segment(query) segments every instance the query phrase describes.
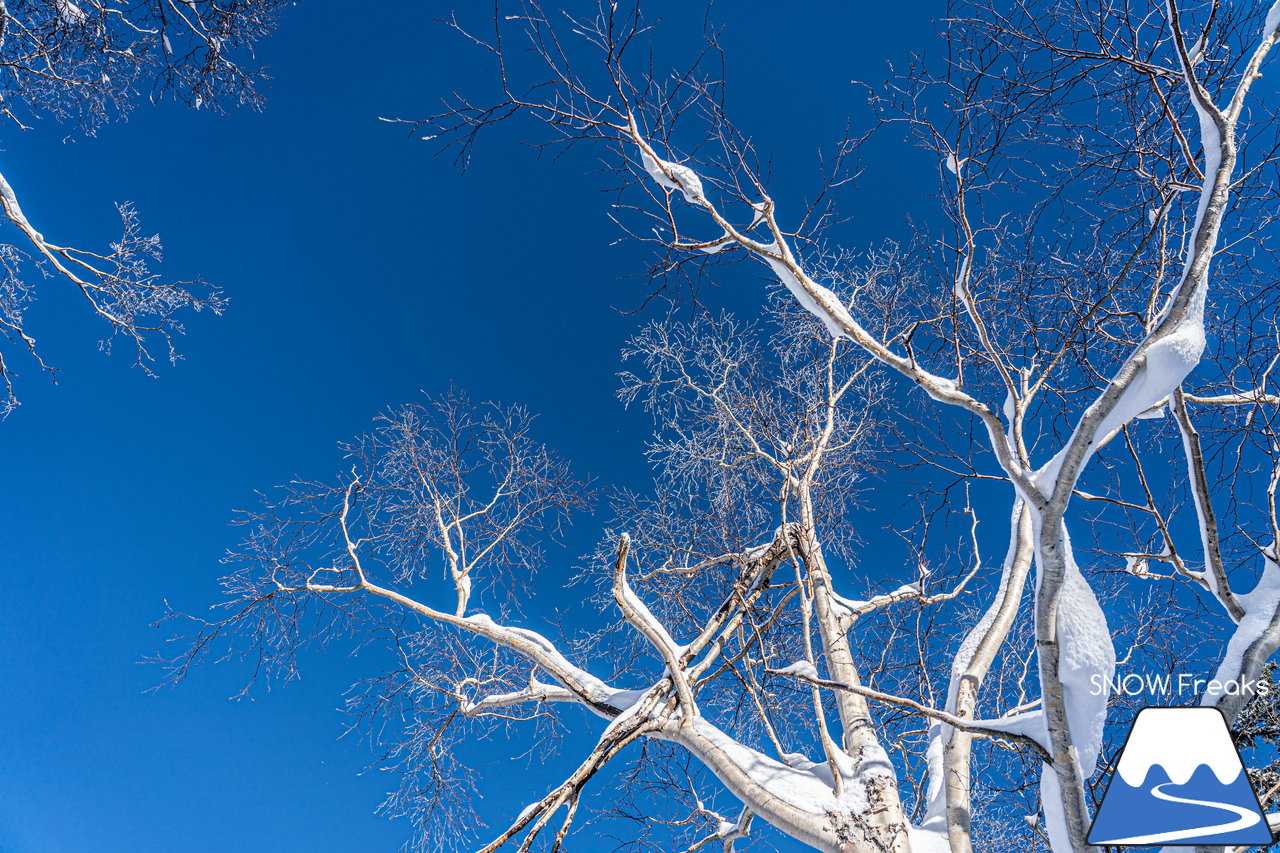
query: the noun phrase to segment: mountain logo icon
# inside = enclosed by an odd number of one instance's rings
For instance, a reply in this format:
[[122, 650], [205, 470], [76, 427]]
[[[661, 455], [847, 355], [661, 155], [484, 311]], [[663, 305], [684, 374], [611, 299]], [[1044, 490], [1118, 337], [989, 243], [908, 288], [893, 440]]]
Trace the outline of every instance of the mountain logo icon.
[[1161, 845], [1269, 845], [1273, 838], [1222, 713], [1213, 707], [1149, 707], [1140, 711], [1130, 731], [1087, 838], [1091, 845], [1134, 846]]

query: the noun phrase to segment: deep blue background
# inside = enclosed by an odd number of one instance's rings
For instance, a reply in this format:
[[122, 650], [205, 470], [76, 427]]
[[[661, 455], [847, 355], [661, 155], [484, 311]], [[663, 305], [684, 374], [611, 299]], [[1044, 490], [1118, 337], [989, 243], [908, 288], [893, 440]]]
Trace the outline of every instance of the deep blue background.
[[[261, 55], [274, 69], [267, 110], [218, 116], [166, 104], [144, 108], [92, 138], [67, 141], [57, 127], [6, 136], [0, 162], [36, 226], [62, 245], [102, 246], [117, 233], [113, 201], [136, 201], [146, 228], [162, 232], [169, 276], [203, 276], [225, 287], [233, 301], [226, 317], [194, 316], [179, 347], [187, 359], [155, 380], [95, 351], [102, 330], [58, 281], [49, 281], [29, 318], [47, 360], [64, 370], [57, 388], [25, 361], [18, 391], [24, 405], [1, 426], [4, 590], [0, 598], [0, 850], [10, 853], [74, 851], [395, 850], [409, 828], [372, 815], [390, 779], [356, 773], [371, 757], [365, 745], [338, 739], [341, 693], [368, 668], [336, 651], [304, 660], [304, 681], [240, 703], [226, 700], [245, 680], [242, 666], [208, 668], [173, 693], [143, 694], [162, 674], [136, 662], [160, 649], [166, 633], [149, 627], [167, 598], [178, 609], [196, 610], [216, 601], [220, 555], [237, 540], [230, 513], [253, 503], [252, 492], [298, 476], [328, 476], [340, 465], [334, 444], [361, 431], [381, 408], [456, 383], [477, 398], [522, 402], [541, 414], [541, 437], [602, 481], [642, 487], [648, 474], [641, 454], [648, 424], [613, 400], [618, 346], [645, 317], [623, 315], [643, 294], [643, 252], [618, 239], [588, 148], [555, 163], [539, 161], [517, 142], [535, 126], [512, 123], [485, 138], [466, 176], [378, 115], [425, 115], [448, 90], [471, 86], [480, 56], [431, 20], [450, 3], [353, 4], [310, 0], [291, 10]], [[937, 2], [776, 4], [754, 0], [722, 5], [737, 119], [776, 163], [776, 186], [816, 187], [819, 146], [836, 140], [861, 99], [851, 81], [883, 79], [886, 61], [930, 45]], [[933, 186], [938, 164], [889, 140], [874, 146], [842, 242], [854, 246], [902, 233], [902, 215]], [[481, 805], [489, 818], [509, 817], [558, 778], [526, 760]], [[764, 292], [758, 272], [742, 266], [704, 300], [751, 310]], [[651, 13], [677, 15], [658, 37], [693, 45], [702, 12], [679, 19], [680, 2], [650, 4]], [[573, 560], [599, 532], [590, 519], [556, 559]], [[500, 745], [489, 748], [494, 768], [507, 767]]]

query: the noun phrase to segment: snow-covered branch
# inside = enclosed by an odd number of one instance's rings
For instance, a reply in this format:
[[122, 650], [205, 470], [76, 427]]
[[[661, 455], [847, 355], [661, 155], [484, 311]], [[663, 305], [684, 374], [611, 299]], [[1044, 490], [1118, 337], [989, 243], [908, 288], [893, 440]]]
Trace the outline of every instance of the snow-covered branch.
[[989, 737], [993, 736], [1002, 737], [1029, 749], [1046, 762], [1051, 761], [1051, 756], [1041, 741], [998, 724], [980, 720], [965, 719], [944, 711], [928, 707], [907, 697], [896, 696], [859, 685], [849, 684], [821, 678], [793, 668], [773, 671], [777, 675], [784, 675], [826, 689], [849, 692], [887, 704], [907, 709], [934, 721], [944, 723], [953, 728], [967, 733]]

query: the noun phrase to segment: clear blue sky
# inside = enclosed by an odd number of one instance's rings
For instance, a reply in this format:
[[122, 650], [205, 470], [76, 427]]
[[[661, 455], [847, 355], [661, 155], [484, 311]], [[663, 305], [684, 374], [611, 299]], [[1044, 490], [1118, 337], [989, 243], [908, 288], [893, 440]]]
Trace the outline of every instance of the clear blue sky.
[[[20, 409], [1, 425], [5, 589], [0, 608], [0, 852], [396, 851], [409, 829], [372, 814], [390, 780], [358, 773], [371, 754], [356, 740], [339, 740], [341, 693], [368, 668], [338, 652], [305, 658], [303, 681], [241, 703], [226, 700], [245, 679], [241, 666], [208, 668], [174, 692], [144, 695], [161, 673], [136, 662], [160, 649], [166, 632], [148, 627], [168, 600], [178, 609], [197, 610], [217, 600], [220, 555], [237, 540], [227, 521], [260, 490], [298, 475], [324, 477], [338, 470], [335, 443], [360, 432], [380, 409], [455, 382], [475, 397], [525, 403], [541, 414], [541, 437], [604, 482], [643, 487], [645, 416], [623, 412], [613, 395], [620, 343], [645, 318], [619, 314], [642, 296], [643, 252], [617, 240], [588, 147], [558, 163], [538, 162], [517, 142], [529, 125], [511, 124], [486, 137], [467, 176], [379, 115], [422, 116], [450, 89], [469, 86], [479, 57], [433, 21], [450, 3], [356, 4], [309, 0], [291, 10], [261, 54], [274, 70], [265, 112], [218, 115], [147, 106], [93, 138], [68, 141], [53, 127], [4, 138], [3, 166], [36, 226], [62, 245], [101, 246], [116, 233], [113, 201], [136, 201], [146, 227], [163, 235], [169, 276], [204, 276], [225, 287], [233, 302], [225, 318], [191, 317], [181, 363], [154, 380], [95, 350], [101, 329], [51, 280], [31, 314], [31, 328], [63, 375], [57, 388], [23, 362]], [[928, 44], [941, 3], [800, 2], [785, 5], [752, 0], [720, 4], [739, 121], [776, 161], [776, 186], [814, 187], [818, 146], [836, 140], [859, 98], [851, 79], [883, 79], [886, 61]], [[851, 247], [901, 232], [902, 215], [928, 191], [937, 165], [910, 148], [873, 147], [855, 218], [838, 236]], [[558, 781], [526, 762], [491, 789], [482, 812], [496, 821]], [[759, 276], [745, 267], [704, 297], [712, 304], [751, 309], [763, 294]], [[659, 31], [676, 42], [696, 35], [700, 14]], [[599, 533], [590, 519], [562, 556], [574, 559]], [[650, 3], [650, 14], [677, 14], [685, 3]]]

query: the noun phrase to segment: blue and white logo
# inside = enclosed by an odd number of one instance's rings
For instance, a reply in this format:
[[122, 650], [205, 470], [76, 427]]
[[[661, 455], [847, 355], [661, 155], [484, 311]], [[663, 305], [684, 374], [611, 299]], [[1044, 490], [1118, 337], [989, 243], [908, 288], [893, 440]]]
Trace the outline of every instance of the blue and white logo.
[[1219, 709], [1204, 707], [1160, 707], [1143, 709], [1136, 718], [1087, 839], [1090, 844], [1123, 846], [1170, 845], [1270, 845], [1272, 836], [1224, 718]]

